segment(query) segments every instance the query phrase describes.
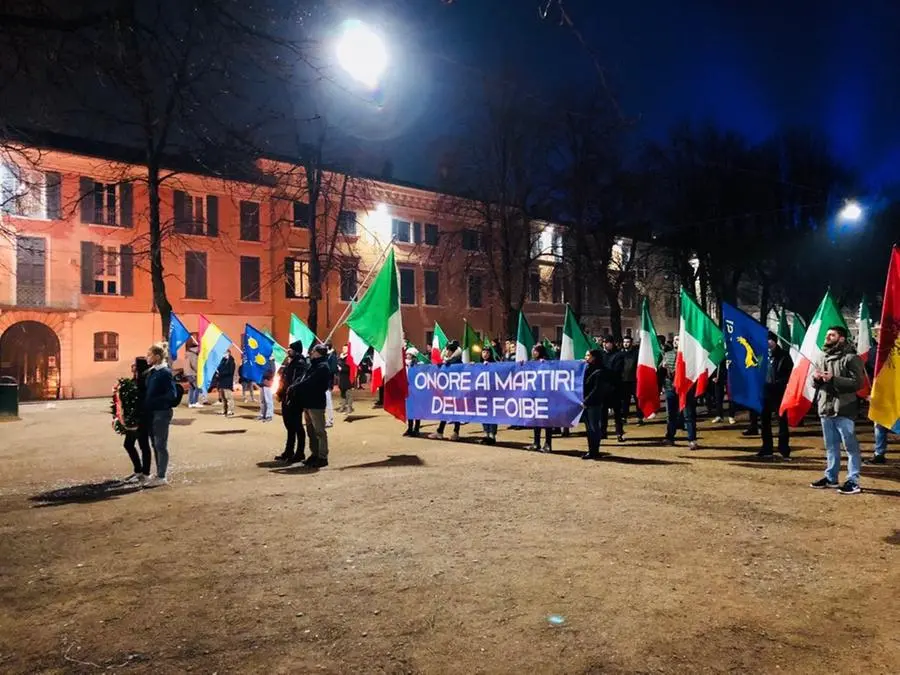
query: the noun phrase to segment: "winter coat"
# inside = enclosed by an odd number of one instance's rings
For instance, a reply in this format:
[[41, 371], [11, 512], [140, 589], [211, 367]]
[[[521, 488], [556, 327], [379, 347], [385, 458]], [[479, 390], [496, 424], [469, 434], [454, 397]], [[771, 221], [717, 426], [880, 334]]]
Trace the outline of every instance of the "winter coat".
[[186, 366], [184, 369], [184, 375], [188, 377], [196, 377], [197, 375], [198, 358], [199, 350], [196, 348], [191, 348], [186, 350]]
[[287, 396], [292, 400], [296, 399], [300, 407], [305, 410], [324, 410], [326, 406], [326, 393], [332, 386], [333, 377], [326, 357], [311, 359], [309, 366], [300, 380], [291, 386]]
[[598, 363], [589, 363], [585, 372], [583, 386], [583, 402], [585, 407], [598, 407], [603, 405], [605, 397], [603, 393], [607, 387], [604, 379], [604, 375], [602, 365]]
[[278, 398], [287, 406], [299, 406], [299, 401], [290, 399], [290, 388], [301, 380], [309, 366], [308, 360], [301, 355], [297, 354], [289, 359], [287, 364], [283, 368], [279, 387]]
[[167, 367], [151, 368], [147, 376], [146, 390], [144, 404], [144, 409], [148, 412], [162, 411], [171, 409], [175, 395], [175, 389], [176, 385], [172, 371]]
[[218, 385], [219, 389], [225, 389], [230, 390], [234, 388], [235, 361], [233, 357], [227, 356], [223, 358], [223, 359], [217, 369], [218, 379]]
[[765, 393], [768, 399], [780, 405], [780, 401], [784, 394], [793, 368], [793, 362], [788, 352], [779, 346], [770, 352], [768, 368], [771, 368], [771, 374], [772, 382], [767, 382]]
[[817, 378], [813, 380], [817, 393], [818, 414], [823, 417], [845, 417], [856, 419], [859, 408], [857, 394], [864, 382], [864, 364], [850, 344], [846, 342], [842, 345], [838, 345], [827, 350], [822, 358], [814, 365], [816, 370], [831, 374], [833, 379], [826, 382]]
[[600, 361], [600, 375], [601, 383], [599, 386], [600, 395], [605, 399], [614, 399], [621, 396], [622, 386], [622, 357], [621, 352], [616, 351], [608, 352], [604, 351]]
[[636, 382], [636, 374], [638, 362], [639, 348], [635, 346], [628, 349], [624, 349], [619, 352], [620, 356], [621, 364], [622, 379], [623, 383], [632, 384]]
[[347, 356], [340, 356], [337, 361], [338, 375], [338, 385], [342, 392], [352, 388], [351, 375], [351, 370], [349, 365], [347, 362]]
[[442, 354], [442, 361], [443, 365], [451, 365], [455, 364], [462, 363], [462, 348], [458, 348], [450, 354], [445, 350]]

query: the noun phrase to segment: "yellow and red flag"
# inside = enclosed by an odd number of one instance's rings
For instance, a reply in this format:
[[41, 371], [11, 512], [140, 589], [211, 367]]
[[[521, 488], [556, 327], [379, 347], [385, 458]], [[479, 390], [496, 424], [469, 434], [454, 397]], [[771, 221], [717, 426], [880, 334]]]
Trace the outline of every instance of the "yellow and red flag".
[[900, 249], [896, 245], [892, 250], [891, 259], [884, 293], [880, 332], [877, 348], [869, 411], [869, 417], [875, 422], [895, 432], [900, 432]]

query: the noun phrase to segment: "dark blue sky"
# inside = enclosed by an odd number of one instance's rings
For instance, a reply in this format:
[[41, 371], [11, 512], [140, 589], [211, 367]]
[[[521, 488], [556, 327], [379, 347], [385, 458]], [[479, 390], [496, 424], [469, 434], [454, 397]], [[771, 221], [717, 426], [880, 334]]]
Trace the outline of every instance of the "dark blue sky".
[[[900, 180], [900, 2], [889, 0], [752, 0], [641, 0], [621, 4], [596, 0], [565, 0], [566, 10], [604, 65], [626, 115], [640, 120], [638, 130], [643, 137], [660, 139], [673, 124], [683, 119], [708, 120], [758, 141], [784, 126], [807, 125], [824, 131], [836, 156], [856, 170], [873, 187]], [[361, 3], [362, 16], [381, 25], [390, 42], [392, 71], [383, 108], [369, 115], [347, 117], [346, 130], [367, 141], [395, 162], [397, 178], [417, 180], [436, 163], [428, 154], [438, 138], [458, 132], [459, 111], [478, 102], [468, 94], [483, 76], [495, 77], [511, 68], [532, 94], [551, 100], [554, 88], [561, 83], [591, 87], [596, 76], [591, 59], [571, 31], [552, 16], [542, 21], [537, 14], [538, 0], [456, 0], [448, 5], [436, 0], [388, 0], [377, 3]]]

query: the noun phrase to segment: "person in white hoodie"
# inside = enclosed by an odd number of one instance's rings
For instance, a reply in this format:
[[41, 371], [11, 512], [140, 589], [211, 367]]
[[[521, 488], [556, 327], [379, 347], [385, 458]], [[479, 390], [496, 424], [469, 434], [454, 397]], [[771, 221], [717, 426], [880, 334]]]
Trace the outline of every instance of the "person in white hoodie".
[[189, 341], [189, 345], [186, 349], [186, 354], [184, 374], [189, 384], [188, 401], [188, 407], [192, 408], [203, 407], [199, 401], [200, 395], [200, 389], [197, 383], [197, 368], [198, 364], [199, 346], [192, 337]]

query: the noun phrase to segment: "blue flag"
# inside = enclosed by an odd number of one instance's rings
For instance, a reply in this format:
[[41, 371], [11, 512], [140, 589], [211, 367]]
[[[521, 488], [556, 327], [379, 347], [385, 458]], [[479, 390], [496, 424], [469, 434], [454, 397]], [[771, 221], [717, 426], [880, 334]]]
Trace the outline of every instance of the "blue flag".
[[244, 377], [261, 385], [266, 372], [272, 369], [270, 362], [275, 346], [274, 339], [249, 324], [245, 324], [245, 330], [243, 350], [245, 361], [245, 370]]
[[722, 307], [723, 331], [725, 340], [729, 391], [732, 401], [749, 409], [762, 412], [767, 372], [769, 367], [768, 350], [768, 332], [767, 328], [741, 310], [723, 302]]
[[170, 318], [170, 324], [168, 338], [170, 357], [170, 361], [176, 361], [178, 350], [186, 343], [191, 336], [190, 333], [174, 312], [172, 312]]

